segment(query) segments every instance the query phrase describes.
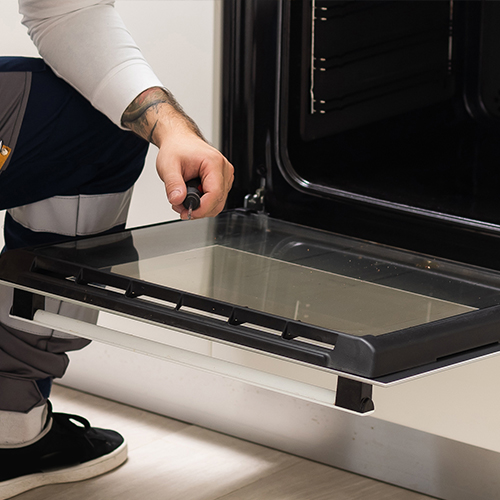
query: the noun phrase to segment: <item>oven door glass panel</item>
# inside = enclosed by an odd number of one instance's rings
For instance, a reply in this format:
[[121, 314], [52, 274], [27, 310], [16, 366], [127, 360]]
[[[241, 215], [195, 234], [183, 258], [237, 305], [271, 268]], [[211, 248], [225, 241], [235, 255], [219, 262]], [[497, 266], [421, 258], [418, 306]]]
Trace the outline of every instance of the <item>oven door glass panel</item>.
[[[307, 264], [285, 261], [221, 245], [212, 245], [201, 248], [146, 259], [138, 266], [134, 264], [122, 264], [111, 268], [112, 272], [246, 307], [354, 335], [377, 335], [472, 311], [473, 307], [391, 287], [383, 284], [346, 276], [316, 268], [314, 258], [308, 259]], [[323, 254], [317, 258], [329, 258]]]
[[[131, 230], [135, 252], [123, 251], [131, 243], [127, 238], [117, 247], [114, 235], [73, 243], [67, 243], [37, 250], [41, 254], [62, 257], [83, 265], [95, 267], [128, 277], [142, 280], [354, 335], [378, 335], [456, 315], [497, 304], [500, 298], [496, 273], [398, 250], [392, 248], [255, 215], [249, 216], [234, 213], [221, 215], [217, 218], [175, 223]], [[113, 253], [100, 252], [98, 248], [106, 248], [111, 241], [115, 247]]]

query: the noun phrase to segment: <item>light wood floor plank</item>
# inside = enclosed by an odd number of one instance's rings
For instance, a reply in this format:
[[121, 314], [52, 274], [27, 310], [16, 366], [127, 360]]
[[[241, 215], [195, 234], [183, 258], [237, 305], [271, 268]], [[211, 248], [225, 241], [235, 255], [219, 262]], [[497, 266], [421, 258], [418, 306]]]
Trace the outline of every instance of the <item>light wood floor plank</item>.
[[269, 476], [230, 494], [219, 498], [218, 500], [369, 500], [424, 500], [430, 497], [383, 483], [324, 465], [305, 460], [298, 464]]
[[425, 496], [261, 446], [131, 407], [61, 387], [56, 385], [51, 398], [55, 411], [78, 414], [88, 418], [94, 426], [114, 429], [124, 434], [129, 444], [129, 459], [122, 467], [103, 476], [78, 483], [47, 486], [19, 495], [15, 500], [155, 500], [420, 500], [430, 498]]

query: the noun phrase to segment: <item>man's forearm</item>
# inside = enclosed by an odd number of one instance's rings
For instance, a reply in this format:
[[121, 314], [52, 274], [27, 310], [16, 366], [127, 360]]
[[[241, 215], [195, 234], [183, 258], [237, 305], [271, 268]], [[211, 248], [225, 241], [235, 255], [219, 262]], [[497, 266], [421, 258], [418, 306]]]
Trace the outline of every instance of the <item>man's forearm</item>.
[[135, 132], [136, 134], [157, 146], [160, 145], [156, 133], [159, 122], [166, 119], [174, 121], [177, 120], [201, 138], [204, 139], [202, 134], [195, 122], [185, 113], [172, 94], [166, 89], [155, 87], [144, 91], [129, 105], [123, 114], [121, 122], [123, 126]]

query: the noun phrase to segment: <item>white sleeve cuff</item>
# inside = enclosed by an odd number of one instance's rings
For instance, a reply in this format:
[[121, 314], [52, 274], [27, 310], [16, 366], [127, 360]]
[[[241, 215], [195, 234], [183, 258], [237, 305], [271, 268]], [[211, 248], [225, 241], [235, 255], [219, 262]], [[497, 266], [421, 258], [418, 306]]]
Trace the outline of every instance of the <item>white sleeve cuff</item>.
[[109, 73], [95, 91], [91, 99], [92, 105], [110, 118], [114, 123], [121, 127], [121, 118], [124, 111], [133, 100], [146, 89], [154, 87], [164, 88], [161, 82], [146, 62], [142, 63], [136, 61], [129, 63], [124, 63]]

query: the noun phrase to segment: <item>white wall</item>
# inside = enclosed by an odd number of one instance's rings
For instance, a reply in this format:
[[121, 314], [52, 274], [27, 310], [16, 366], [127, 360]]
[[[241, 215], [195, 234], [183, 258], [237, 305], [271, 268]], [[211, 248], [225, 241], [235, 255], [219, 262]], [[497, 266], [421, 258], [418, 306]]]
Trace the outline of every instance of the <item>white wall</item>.
[[1, 7], [2, 13], [0, 17], [0, 25], [1, 55], [10, 55], [33, 56], [37, 55], [36, 49], [27, 35], [26, 30], [21, 24], [21, 17], [18, 11], [18, 5], [16, 0], [4, 0]]

